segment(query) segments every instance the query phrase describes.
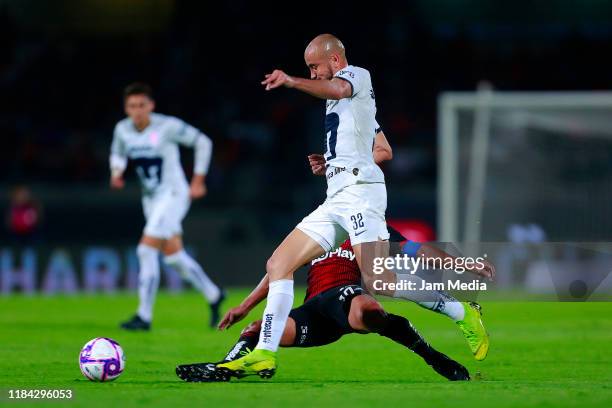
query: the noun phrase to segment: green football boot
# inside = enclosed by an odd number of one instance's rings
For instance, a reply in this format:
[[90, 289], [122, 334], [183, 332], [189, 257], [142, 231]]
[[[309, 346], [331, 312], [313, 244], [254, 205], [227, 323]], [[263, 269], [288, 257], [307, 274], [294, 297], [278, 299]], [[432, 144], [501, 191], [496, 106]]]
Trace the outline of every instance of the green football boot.
[[464, 335], [473, 354], [476, 360], [481, 361], [485, 359], [488, 353], [489, 347], [489, 336], [482, 322], [481, 306], [477, 303], [473, 302], [462, 302], [465, 312], [464, 319], [456, 322]]
[[243, 357], [226, 363], [219, 364], [216, 366], [218, 371], [237, 378], [241, 378], [250, 375], [258, 375], [262, 378], [267, 379], [271, 378], [275, 373], [277, 365], [276, 362], [276, 352], [260, 349], [255, 349], [250, 353]]

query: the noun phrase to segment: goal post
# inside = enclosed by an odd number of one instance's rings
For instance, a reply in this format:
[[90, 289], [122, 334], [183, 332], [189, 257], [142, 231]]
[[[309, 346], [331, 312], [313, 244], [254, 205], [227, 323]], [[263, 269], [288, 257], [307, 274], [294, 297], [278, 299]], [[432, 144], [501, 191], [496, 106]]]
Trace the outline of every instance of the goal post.
[[[612, 203], [612, 92], [496, 92], [484, 81], [475, 92], [445, 92], [438, 97], [438, 240], [445, 242], [477, 242], [481, 240], [504, 240], [505, 229], [514, 223], [531, 222], [542, 226], [550, 237], [559, 239], [574, 236], [578, 239], [594, 240], [604, 235], [606, 228], [612, 235], [612, 207], [606, 212], [607, 204]], [[561, 228], [553, 222], [555, 216], [570, 225]]]

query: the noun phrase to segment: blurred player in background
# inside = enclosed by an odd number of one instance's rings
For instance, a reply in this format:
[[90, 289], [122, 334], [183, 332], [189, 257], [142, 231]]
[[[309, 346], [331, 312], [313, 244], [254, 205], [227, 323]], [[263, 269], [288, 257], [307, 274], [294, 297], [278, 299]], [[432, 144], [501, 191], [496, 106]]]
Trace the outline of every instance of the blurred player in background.
[[[163, 253], [165, 264], [172, 267], [202, 293], [209, 303], [211, 311], [210, 326], [214, 327], [218, 323], [220, 306], [225, 296], [222, 290], [210, 280], [202, 268], [183, 248], [181, 223], [187, 213], [192, 199], [203, 198], [207, 193], [205, 178], [211, 160], [212, 142], [204, 133], [175, 117], [153, 113], [155, 106], [151, 89], [147, 84], [133, 83], [124, 89], [124, 109], [128, 117], [118, 122], [115, 128], [110, 157], [111, 178], [110, 183], [112, 188], [121, 190], [124, 186], [123, 176], [129, 158], [133, 163], [142, 185], [142, 201], [146, 223], [137, 251], [139, 262], [139, 305], [137, 313], [129, 320], [121, 324], [122, 328], [130, 330], [150, 330], [153, 313], [153, 308], [160, 278], [159, 254]], [[193, 177], [189, 186], [180, 162], [179, 145], [195, 148]]]
[[21, 245], [31, 245], [40, 240], [40, 228], [42, 219], [43, 209], [42, 205], [36, 198], [28, 187], [24, 185], [14, 187], [11, 193], [9, 207], [6, 216], [6, 222], [8, 230], [12, 240]]

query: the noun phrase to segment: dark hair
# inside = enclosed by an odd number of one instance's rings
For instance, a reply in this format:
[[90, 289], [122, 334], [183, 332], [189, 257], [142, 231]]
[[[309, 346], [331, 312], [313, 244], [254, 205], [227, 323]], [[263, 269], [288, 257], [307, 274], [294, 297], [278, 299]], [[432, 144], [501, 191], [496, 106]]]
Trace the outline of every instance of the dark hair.
[[148, 84], [140, 82], [134, 82], [125, 87], [123, 94], [124, 100], [128, 98], [129, 96], [134, 95], [146, 95], [149, 99], [153, 100], [153, 95], [152, 88]]

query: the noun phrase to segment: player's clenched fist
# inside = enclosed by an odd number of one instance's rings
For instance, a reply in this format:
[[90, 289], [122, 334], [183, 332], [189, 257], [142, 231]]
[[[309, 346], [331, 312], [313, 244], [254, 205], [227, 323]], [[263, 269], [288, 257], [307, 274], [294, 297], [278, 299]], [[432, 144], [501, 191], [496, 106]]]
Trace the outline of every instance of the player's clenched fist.
[[110, 180], [110, 184], [111, 188], [116, 189], [121, 189], [124, 187], [125, 183], [124, 179], [120, 176], [112, 176]]
[[312, 154], [308, 156], [309, 164], [311, 168], [313, 174], [321, 176], [325, 175], [325, 159], [323, 155], [319, 154]]
[[265, 74], [265, 80], [260, 83], [264, 85], [266, 90], [270, 90], [283, 86], [291, 88], [294, 82], [293, 78], [281, 70], [275, 70], [270, 74]]
[[207, 193], [207, 189], [206, 185], [204, 181], [204, 175], [194, 175], [191, 182], [190, 187], [190, 195], [191, 199], [198, 199], [204, 197]]

